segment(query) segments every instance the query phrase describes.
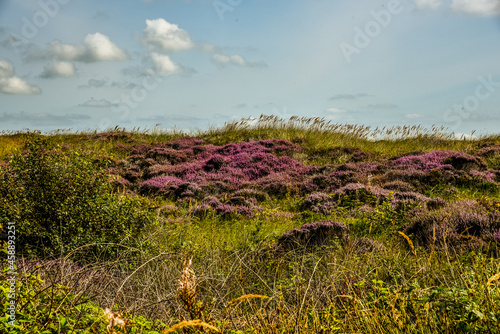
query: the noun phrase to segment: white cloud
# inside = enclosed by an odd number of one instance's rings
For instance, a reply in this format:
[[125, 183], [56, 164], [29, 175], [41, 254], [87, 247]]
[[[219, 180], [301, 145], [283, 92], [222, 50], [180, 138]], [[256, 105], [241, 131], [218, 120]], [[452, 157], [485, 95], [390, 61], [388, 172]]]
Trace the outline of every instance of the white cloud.
[[480, 16], [500, 16], [500, 0], [453, 0], [451, 7], [452, 10]]
[[74, 76], [76, 72], [73, 64], [69, 62], [61, 61], [55, 61], [46, 65], [42, 74], [41, 73], [41, 77], [46, 78], [66, 77], [70, 77]]
[[104, 108], [112, 107], [117, 106], [117, 105], [113, 103], [106, 99], [103, 99], [97, 100], [93, 98], [91, 98], [91, 99], [83, 103], [79, 104], [79, 106], [84, 107]]
[[92, 34], [88, 34], [84, 39], [83, 44], [76, 45], [61, 43], [60, 41], [56, 40], [52, 42], [44, 49], [40, 51], [31, 51], [27, 59], [45, 59], [56, 58], [60, 60], [67, 61], [94, 62], [113, 60], [125, 60], [129, 58], [128, 54], [110, 41], [109, 37], [100, 33], [96, 33]]
[[441, 5], [441, 1], [439, 0], [415, 0], [415, 3], [418, 9], [436, 9]]
[[150, 57], [150, 61], [153, 65], [145, 70], [145, 74], [150, 75], [168, 75], [177, 73], [181, 72], [181, 67], [177, 64], [171, 60], [169, 56], [156, 53], [152, 53]]
[[472, 134], [459, 133], [455, 133], [454, 135], [455, 139], [460, 140], [475, 140], [479, 139], [478, 137]]
[[84, 41], [84, 45], [86, 49], [85, 54], [90, 61], [119, 60], [124, 60], [128, 59], [128, 56], [125, 51], [124, 51], [111, 42], [109, 38], [105, 35], [98, 33], [93, 34], [89, 34], [85, 37]]
[[8, 61], [0, 60], [0, 78], [8, 78], [14, 76], [15, 73], [13, 65]]
[[413, 113], [408, 113], [407, 115], [406, 113], [406, 118], [411, 119], [417, 119], [422, 117], [422, 115], [421, 114]]
[[265, 67], [266, 65], [265, 63], [261, 62], [254, 62], [254, 63], [246, 61], [242, 56], [238, 55], [227, 56], [219, 54], [214, 54], [211, 59], [213, 63], [217, 66], [222, 68], [223, 67], [230, 65], [232, 65], [244, 67]]
[[15, 76], [15, 71], [13, 65], [8, 61], [0, 60], [0, 92], [7, 94], [12, 94], [35, 95], [41, 93], [41, 89], [38, 87], [30, 84], [20, 78]]
[[154, 20], [146, 20], [146, 27], [143, 31], [143, 35], [142, 42], [152, 50], [159, 52], [168, 53], [191, 49], [195, 46], [188, 33], [184, 30], [179, 28], [177, 24], [172, 24], [161, 18]]
[[347, 112], [347, 110], [339, 108], [331, 107], [329, 109], [328, 107], [325, 111], [329, 113], [336, 114], [343, 113]]

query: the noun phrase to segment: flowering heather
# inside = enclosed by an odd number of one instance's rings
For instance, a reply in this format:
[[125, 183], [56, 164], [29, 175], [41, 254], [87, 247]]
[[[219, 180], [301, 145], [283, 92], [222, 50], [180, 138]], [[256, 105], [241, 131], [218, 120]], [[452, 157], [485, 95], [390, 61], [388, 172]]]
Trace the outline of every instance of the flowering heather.
[[219, 206], [215, 209], [217, 213], [217, 214], [224, 218], [228, 218], [237, 214], [240, 215], [248, 217], [252, 217], [254, 215], [254, 211], [250, 208], [246, 206], [240, 205], [236, 205], [224, 204]]
[[471, 176], [479, 177], [480, 178], [487, 182], [493, 183], [497, 180], [498, 176], [498, 172], [497, 174], [496, 171], [489, 170], [483, 171], [472, 170], [470, 173]]
[[184, 138], [180, 138], [172, 140], [168, 142], [167, 141], [167, 145], [177, 150], [180, 150], [185, 149], [204, 144], [204, 142], [202, 139], [191, 137], [182, 137]]
[[204, 170], [208, 172], [220, 170], [223, 166], [227, 165], [228, 162], [225, 157], [222, 156], [218, 154], [214, 154], [211, 158], [206, 161], [203, 167]]
[[200, 205], [192, 209], [195, 215], [206, 214], [207, 209], [211, 209], [219, 215], [224, 218], [230, 217], [238, 214], [244, 216], [250, 217], [254, 215], [254, 210], [257, 211], [262, 209], [258, 207], [255, 207], [251, 201], [245, 200], [239, 204], [233, 205], [230, 200], [226, 203], [222, 203], [217, 197], [213, 196], [208, 196], [202, 200]]
[[131, 185], [131, 182], [127, 180], [120, 176], [114, 175], [113, 179], [112, 180], [113, 185], [117, 186], [128, 187]]
[[498, 243], [500, 243], [500, 229], [495, 233], [494, 237], [494, 241]]
[[430, 210], [437, 210], [442, 208], [446, 206], [447, 204], [446, 200], [443, 199], [439, 197], [434, 198], [430, 199], [429, 199], [426, 204], [427, 209]]
[[428, 247], [434, 243], [436, 247], [453, 246], [460, 246], [466, 244], [470, 241], [479, 242], [479, 244], [493, 240], [496, 229], [500, 223], [494, 221], [486, 209], [474, 201], [463, 200], [448, 205], [438, 211], [426, 212], [421, 212], [411, 219], [410, 223], [407, 224], [404, 231], [406, 235], [413, 234], [416, 243]]
[[313, 223], [305, 224], [299, 228], [295, 228], [283, 234], [278, 240], [278, 245], [287, 248], [293, 248], [297, 246], [302, 246], [311, 247], [325, 245], [331, 243], [334, 238], [338, 238], [342, 243], [348, 240], [349, 228], [344, 224], [339, 222], [328, 220]]
[[202, 188], [196, 183], [186, 182], [182, 182], [184, 183], [179, 184], [177, 188], [175, 188], [174, 193], [177, 198], [196, 198], [200, 197], [202, 190]]
[[415, 191], [414, 187], [408, 183], [401, 181], [398, 180], [394, 181], [388, 182], [382, 185], [382, 189], [383, 188], [387, 190], [398, 191], [408, 192]]
[[222, 205], [222, 203], [217, 197], [213, 196], [207, 196], [209, 197], [205, 197], [201, 203], [204, 205], [207, 205], [213, 208], [215, 208], [221, 205]]
[[329, 194], [323, 193], [313, 193], [306, 197], [306, 198], [302, 204], [302, 209], [309, 210], [316, 213], [325, 214], [325, 215], [330, 213], [332, 209], [337, 205], [333, 198]]
[[266, 193], [255, 189], [243, 188], [245, 189], [241, 189], [234, 192], [234, 196], [239, 196], [243, 197], [247, 199], [254, 199], [259, 202], [265, 202], [270, 200], [270, 196]]
[[444, 151], [436, 150], [424, 154], [404, 156], [397, 159], [392, 162], [395, 167], [404, 168], [417, 169], [424, 172], [428, 172], [435, 169], [446, 170], [452, 170], [452, 169], [469, 171], [474, 169], [481, 170], [485, 169], [486, 166], [484, 162], [478, 158], [462, 152], [443, 150]]
[[251, 154], [260, 152], [269, 153], [285, 153], [301, 151], [303, 147], [284, 140], [259, 140], [261, 141], [247, 142], [238, 143], [230, 144], [226, 145], [217, 149], [217, 153], [227, 156], [231, 156], [239, 153], [244, 152]]
[[175, 205], [164, 205], [158, 209], [158, 213], [172, 213], [178, 211], [178, 207]]
[[318, 174], [320, 175], [315, 175], [307, 179], [300, 184], [300, 188], [301, 194], [309, 194], [313, 192], [333, 192], [342, 186], [341, 182], [335, 177], [331, 175]]
[[228, 201], [229, 204], [234, 205], [240, 205], [250, 207], [250, 208], [256, 205], [257, 204], [257, 200], [254, 198], [246, 198], [243, 196], [232, 196]]
[[494, 146], [490, 146], [484, 147], [477, 152], [477, 154], [483, 157], [491, 158], [496, 156], [499, 157], [500, 157], [500, 145], [492, 145]]
[[158, 162], [167, 161], [173, 165], [182, 163], [188, 161], [192, 159], [194, 155], [191, 150], [183, 150], [181, 151], [173, 149], [169, 147], [154, 147], [149, 150], [145, 155], [146, 158], [151, 158]]
[[296, 180], [291, 177], [285, 173], [276, 173], [260, 179], [255, 182], [256, 186], [264, 191], [268, 194], [272, 196], [278, 197], [282, 197], [290, 193], [294, 193], [295, 191], [294, 185], [296, 184]]
[[146, 192], [151, 191], [156, 192], [160, 190], [164, 190], [170, 186], [174, 186], [176, 188], [181, 184], [184, 182], [180, 179], [176, 177], [172, 176], [161, 176], [159, 177], [155, 177], [143, 182], [140, 186], [140, 187], [142, 191], [140, 192]]
[[337, 199], [341, 199], [343, 205], [356, 201], [371, 205], [375, 204], [384, 199], [389, 195], [389, 191], [376, 187], [368, 187], [360, 183], [350, 183], [345, 186], [335, 191], [334, 193]]

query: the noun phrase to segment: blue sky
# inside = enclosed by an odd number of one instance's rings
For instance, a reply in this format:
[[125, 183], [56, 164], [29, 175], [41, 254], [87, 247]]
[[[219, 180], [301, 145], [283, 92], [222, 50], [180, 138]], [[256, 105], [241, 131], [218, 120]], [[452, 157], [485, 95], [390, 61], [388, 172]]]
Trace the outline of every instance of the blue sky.
[[273, 114], [286, 118], [293, 115], [325, 118], [334, 122], [375, 126], [411, 125], [444, 126], [455, 133], [500, 133], [500, 0], [300, 0], [129, 0], [125, 1], [61, 0], [0, 0], [0, 130], [36, 129], [46, 131], [64, 128], [76, 130], [103, 130], [109, 127], [151, 128], [160, 123], [162, 128], [201, 129], [243, 117], [257, 117], [261, 114]]

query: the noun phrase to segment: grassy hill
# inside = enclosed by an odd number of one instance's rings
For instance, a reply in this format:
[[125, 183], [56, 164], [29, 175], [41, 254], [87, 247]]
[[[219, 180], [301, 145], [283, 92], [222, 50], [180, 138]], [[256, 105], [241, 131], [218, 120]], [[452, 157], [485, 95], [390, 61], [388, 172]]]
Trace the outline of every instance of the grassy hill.
[[[322, 120], [293, 117], [286, 121], [270, 115], [256, 120], [246, 119], [196, 133], [168, 132], [157, 129], [141, 132], [116, 129], [101, 133], [54, 132], [45, 136], [37, 132], [5, 133], [0, 136], [0, 229], [3, 236], [2, 313], [0, 332], [25, 333], [106, 333], [325, 333], [496, 333], [500, 332], [500, 135], [485, 136], [474, 140], [458, 140], [441, 128], [401, 127], [378, 129], [329, 123]], [[16, 272], [16, 299], [9, 296], [11, 271]], [[9, 324], [10, 301], [16, 304], [15, 325]], [[15, 226], [15, 239], [6, 239], [11, 226]]]

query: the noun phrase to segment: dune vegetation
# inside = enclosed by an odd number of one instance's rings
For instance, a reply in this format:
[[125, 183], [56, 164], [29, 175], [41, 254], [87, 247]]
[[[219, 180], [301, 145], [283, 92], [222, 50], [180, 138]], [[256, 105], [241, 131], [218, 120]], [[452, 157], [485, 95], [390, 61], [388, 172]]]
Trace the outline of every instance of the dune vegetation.
[[[261, 116], [198, 132], [111, 129], [105, 132], [81, 132], [59, 131], [47, 134], [33, 131], [0, 134], [0, 231], [2, 235], [1, 312], [0, 333], [477, 333], [500, 333], [500, 135], [486, 135], [473, 140], [457, 139], [442, 128], [404, 127], [382, 128], [335, 124], [316, 118], [293, 117], [287, 121], [273, 116]], [[15, 271], [15, 298], [9, 297], [11, 272]], [[15, 226], [15, 242], [7, 242], [8, 226]], [[9, 305], [15, 299], [15, 322], [11, 322]], [[15, 254], [15, 262], [9, 262], [9, 255]]]

